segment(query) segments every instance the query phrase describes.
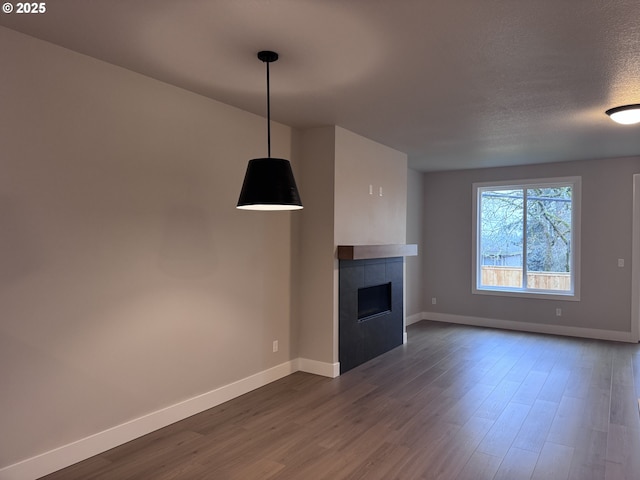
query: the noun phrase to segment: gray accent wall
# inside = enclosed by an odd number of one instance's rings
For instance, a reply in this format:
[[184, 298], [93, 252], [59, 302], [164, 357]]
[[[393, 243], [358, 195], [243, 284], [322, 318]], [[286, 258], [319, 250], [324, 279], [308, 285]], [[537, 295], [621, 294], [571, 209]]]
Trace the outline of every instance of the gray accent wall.
[[[422, 263], [422, 308], [424, 312], [510, 321], [516, 325], [520, 322], [625, 332], [631, 331], [631, 278], [633, 174], [640, 172], [640, 157], [618, 159], [608, 159], [513, 167], [431, 173], [423, 175], [423, 203], [424, 213], [423, 236], [420, 252]], [[567, 301], [519, 298], [472, 294], [472, 186], [474, 182], [561, 177], [580, 176], [582, 180], [581, 259], [581, 301]], [[619, 258], [626, 260], [623, 268], [618, 267]], [[562, 308], [562, 317], [556, 316], [556, 308]], [[437, 304], [431, 305], [431, 297], [437, 297]]]
[[408, 169], [407, 176], [407, 210], [406, 243], [418, 245], [418, 256], [405, 257], [406, 282], [405, 287], [406, 305], [406, 314], [407, 318], [419, 316], [424, 309], [421, 273], [422, 275], [422, 252], [424, 224], [424, 174], [416, 170]]

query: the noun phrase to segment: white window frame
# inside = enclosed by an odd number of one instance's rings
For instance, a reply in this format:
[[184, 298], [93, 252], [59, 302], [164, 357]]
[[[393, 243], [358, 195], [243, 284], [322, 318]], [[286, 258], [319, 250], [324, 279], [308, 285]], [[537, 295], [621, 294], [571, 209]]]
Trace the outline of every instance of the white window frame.
[[[473, 183], [472, 220], [472, 294], [535, 298], [550, 300], [580, 301], [580, 248], [581, 188], [581, 176], [563, 177]], [[484, 189], [493, 188], [515, 189], [548, 188], [571, 185], [572, 189], [572, 213], [570, 270], [571, 276], [571, 289], [567, 291], [529, 289], [525, 288], [487, 286], [481, 286], [481, 259], [478, 254], [478, 248], [480, 240], [479, 226], [480, 222], [480, 195]], [[526, 237], [523, 261], [523, 275], [526, 275]], [[524, 228], [526, 231], [526, 218]]]

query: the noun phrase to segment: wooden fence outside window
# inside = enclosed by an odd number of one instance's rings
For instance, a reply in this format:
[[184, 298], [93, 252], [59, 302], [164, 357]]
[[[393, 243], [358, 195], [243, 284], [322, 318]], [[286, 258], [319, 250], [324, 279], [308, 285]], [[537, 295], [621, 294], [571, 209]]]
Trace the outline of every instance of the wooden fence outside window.
[[[486, 266], [481, 266], [481, 281], [483, 286], [516, 287], [522, 287], [522, 268], [516, 267]], [[535, 272], [529, 271], [527, 274], [527, 287], [531, 289], [569, 291], [571, 288], [571, 278], [569, 272]]]

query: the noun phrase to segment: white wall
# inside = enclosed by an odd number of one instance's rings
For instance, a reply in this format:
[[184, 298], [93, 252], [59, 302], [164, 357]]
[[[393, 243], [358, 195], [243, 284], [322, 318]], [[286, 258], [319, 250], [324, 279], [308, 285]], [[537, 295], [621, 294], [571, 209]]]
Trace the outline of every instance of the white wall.
[[303, 215], [297, 216], [295, 222], [300, 226], [299, 285], [299, 354], [301, 358], [329, 364], [334, 363], [333, 353], [334, 345], [333, 313], [334, 305], [333, 274], [335, 260], [333, 239], [334, 233], [334, 211], [335, 127], [327, 126], [307, 130], [302, 133], [302, 161], [300, 165], [299, 187], [304, 205]]
[[[336, 130], [335, 187], [335, 245], [380, 244], [403, 244], [406, 240], [407, 192], [407, 155], [344, 129], [337, 126]], [[369, 185], [373, 186], [373, 194], [369, 194]], [[382, 187], [382, 197], [378, 194]]]
[[[234, 209], [248, 159], [265, 155], [265, 119], [19, 33], [0, 27], [0, 131], [2, 146], [0, 153], [0, 372], [0, 468], [291, 360], [292, 356], [291, 279], [291, 213], [254, 213]], [[290, 157], [292, 129], [274, 123], [272, 132], [274, 156]], [[280, 352], [270, 352], [274, 340], [279, 339]]]

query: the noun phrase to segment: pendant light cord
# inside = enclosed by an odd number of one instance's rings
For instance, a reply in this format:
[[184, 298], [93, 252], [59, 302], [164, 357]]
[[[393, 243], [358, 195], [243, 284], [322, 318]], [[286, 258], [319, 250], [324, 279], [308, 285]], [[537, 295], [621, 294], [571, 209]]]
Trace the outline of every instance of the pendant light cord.
[[267, 95], [267, 118], [268, 148], [268, 158], [271, 158], [271, 135], [270, 112], [270, 74], [269, 63], [273, 62], [278, 60], [278, 53], [271, 51], [264, 50], [257, 53], [258, 58], [266, 64]]
[[268, 137], [268, 158], [271, 158], [271, 137], [270, 114], [270, 89], [269, 66], [270, 62], [266, 62], [266, 68], [267, 90], [267, 115]]

